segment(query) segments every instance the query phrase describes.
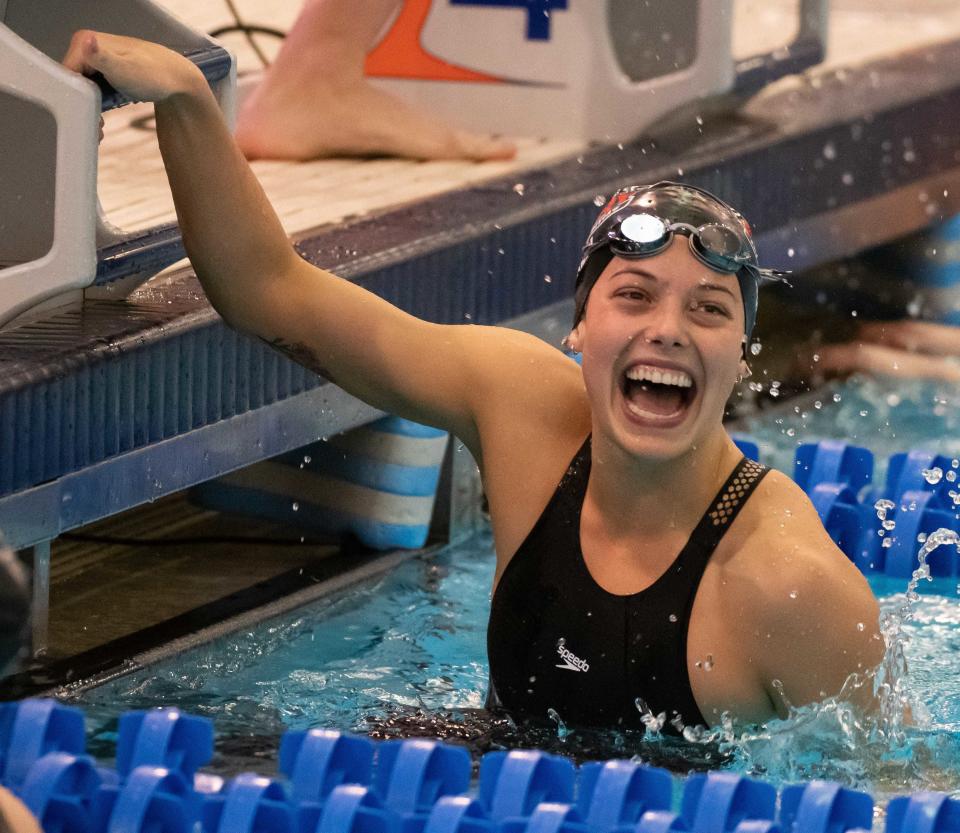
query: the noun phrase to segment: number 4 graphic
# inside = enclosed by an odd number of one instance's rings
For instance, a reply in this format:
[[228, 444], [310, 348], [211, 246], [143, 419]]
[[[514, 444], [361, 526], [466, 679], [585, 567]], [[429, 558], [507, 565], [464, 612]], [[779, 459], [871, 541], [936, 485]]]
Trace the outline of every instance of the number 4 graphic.
[[526, 9], [528, 13], [527, 22], [527, 32], [526, 36], [528, 40], [550, 40], [550, 16], [552, 10], [566, 10], [568, 6], [568, 0], [450, 0], [451, 5], [469, 5], [499, 7], [517, 7]]

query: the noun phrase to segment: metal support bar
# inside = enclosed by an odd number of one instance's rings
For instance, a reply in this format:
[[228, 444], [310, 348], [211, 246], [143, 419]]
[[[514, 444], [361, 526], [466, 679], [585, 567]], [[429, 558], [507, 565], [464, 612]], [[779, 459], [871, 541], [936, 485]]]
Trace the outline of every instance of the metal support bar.
[[41, 656], [46, 650], [49, 643], [50, 574], [51, 541], [42, 541], [19, 551], [18, 556], [29, 565], [31, 572], [32, 595], [31, 618], [31, 651], [34, 656]]

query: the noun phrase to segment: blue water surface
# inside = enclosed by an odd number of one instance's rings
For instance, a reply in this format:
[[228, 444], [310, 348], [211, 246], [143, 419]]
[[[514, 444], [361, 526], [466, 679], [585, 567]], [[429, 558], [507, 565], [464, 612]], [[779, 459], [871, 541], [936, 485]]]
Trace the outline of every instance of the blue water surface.
[[[513, 745], [540, 745], [581, 759], [634, 756], [678, 770], [720, 767], [744, 771], [778, 784], [815, 777], [833, 778], [883, 797], [928, 788], [960, 795], [960, 594], [954, 578], [923, 584], [912, 621], [904, 627], [910, 672], [903, 686], [915, 704], [912, 724], [900, 737], [879, 736], [841, 704], [827, 703], [762, 727], [726, 726], [701, 743], [609, 733], [584, 734], [558, 725], [531, 737], [482, 711], [487, 685], [485, 636], [494, 563], [491, 534], [487, 530], [473, 539], [428, 556], [416, 556], [388, 575], [260, 625], [255, 631], [234, 634], [78, 696], [93, 724], [93, 746], [108, 750], [118, 714], [128, 709], [170, 704], [214, 718], [220, 742], [217, 764], [224, 772], [252, 768], [273, 773], [278, 737], [286, 729], [325, 727], [391, 736], [414, 734], [440, 735], [465, 742], [477, 752]], [[960, 454], [957, 392], [947, 393], [930, 384], [905, 385], [854, 379], [801, 407], [791, 405], [751, 420], [748, 429], [761, 443], [763, 459], [789, 471], [795, 444], [826, 436], [854, 439], [876, 450], [882, 462], [888, 454], [918, 445], [949, 454]], [[902, 605], [906, 581], [876, 578], [871, 583], [885, 611]]]

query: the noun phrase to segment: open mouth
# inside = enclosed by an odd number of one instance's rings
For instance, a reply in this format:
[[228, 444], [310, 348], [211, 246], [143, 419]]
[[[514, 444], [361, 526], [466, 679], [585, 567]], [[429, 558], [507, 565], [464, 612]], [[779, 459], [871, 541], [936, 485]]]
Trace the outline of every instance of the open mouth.
[[684, 371], [672, 370], [645, 365], [634, 365], [626, 370], [621, 378], [621, 390], [628, 410], [635, 416], [643, 420], [664, 421], [672, 421], [682, 417], [693, 400], [696, 392], [696, 385], [691, 376]]

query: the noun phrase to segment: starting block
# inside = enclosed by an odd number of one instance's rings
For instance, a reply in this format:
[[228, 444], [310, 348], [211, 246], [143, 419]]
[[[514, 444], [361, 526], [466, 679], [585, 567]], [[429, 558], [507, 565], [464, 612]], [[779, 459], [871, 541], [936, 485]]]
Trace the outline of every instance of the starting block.
[[0, 0], [0, 181], [4, 185], [0, 205], [0, 327], [29, 310], [54, 306], [80, 298], [83, 290], [96, 284], [111, 284], [114, 294], [123, 294], [182, 256], [176, 226], [127, 233], [107, 222], [96, 195], [100, 113], [129, 103], [103, 80], [83, 79], [60, 65], [75, 30], [89, 29], [145, 38], [165, 45], [188, 57], [205, 73], [229, 121], [235, 108], [235, 62], [231, 55], [206, 36], [196, 33], [149, 0]]
[[736, 62], [732, 56], [733, 0], [676, 0], [670, 3], [646, 3], [628, 0], [405, 0], [403, 7], [367, 60], [366, 73], [379, 85], [458, 125], [475, 131], [616, 142], [630, 140], [661, 117], [703, 97], [732, 93], [748, 95], [775, 79], [818, 63], [823, 59], [828, 7], [826, 0], [800, 0], [797, 39], [771, 53]]

